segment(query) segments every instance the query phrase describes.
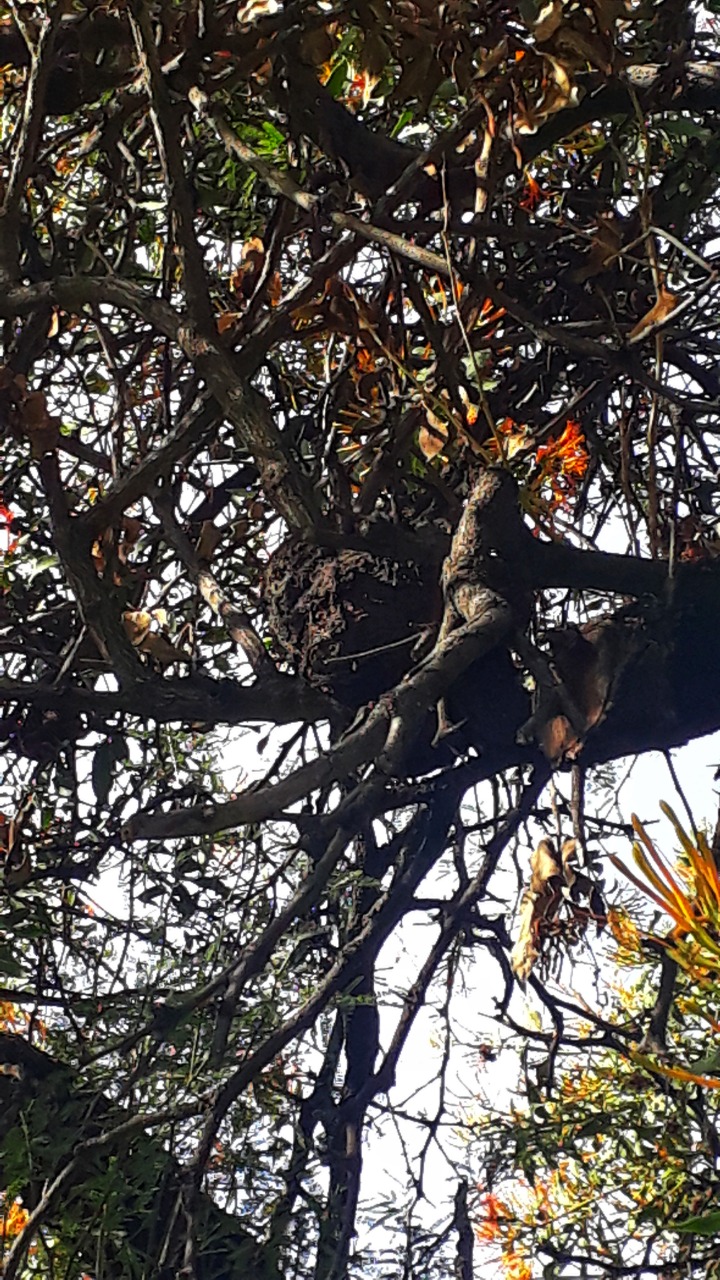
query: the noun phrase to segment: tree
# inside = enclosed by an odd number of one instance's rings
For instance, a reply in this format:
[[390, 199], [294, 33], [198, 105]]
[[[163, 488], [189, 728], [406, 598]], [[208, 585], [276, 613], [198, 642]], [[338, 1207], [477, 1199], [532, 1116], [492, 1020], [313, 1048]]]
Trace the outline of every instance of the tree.
[[[393, 1092], [420, 1009], [435, 1007], [449, 1061], [455, 988], [491, 969], [499, 974], [498, 1018], [520, 1035], [510, 1004], [515, 974], [532, 987], [551, 1021], [536, 1031], [545, 1056], [605, 1037], [614, 1061], [625, 1061], [635, 1025], [576, 1029], [548, 968], [607, 908], [598, 854], [623, 828], [593, 805], [620, 756], [673, 747], [720, 728], [720, 602], [714, 498], [717, 471], [716, 216], [720, 74], [713, 20], [687, 5], [404, 3], [96, 4], [2, 10], [3, 200], [0, 222], [2, 491], [0, 499], [4, 886], [2, 1115], [6, 1274], [224, 1277], [241, 1268], [264, 1277], [473, 1273], [473, 1224], [483, 1219], [459, 1162], [454, 1213], [430, 1229], [385, 1195], [383, 1232], [369, 1246], [363, 1163], [369, 1129], [389, 1115], [426, 1135], [407, 1195], [422, 1199], [424, 1158], [449, 1118], [442, 1084], [435, 1118], [401, 1109]], [[515, 932], [507, 869], [531, 822], [545, 832]], [[390, 972], [388, 950], [417, 917], [432, 928], [425, 953]], [[264, 772], [254, 768], [249, 727], [260, 725]], [[642, 1275], [649, 1262], [631, 1256], [623, 1273]]]
[[[717, 1091], [720, 1086], [717, 1034], [719, 878], [717, 863], [717, 834], [711, 846], [701, 832], [689, 836], [667, 804], [663, 807], [679, 838], [679, 855], [673, 868], [636, 818], [634, 856], [643, 876], [623, 866], [623, 871], [675, 924], [659, 936], [639, 927], [626, 912], [611, 912], [616, 964], [626, 980], [615, 984], [604, 1012], [604, 1037], [585, 1038], [580, 1054], [566, 1041], [557, 1059], [526, 1056], [527, 1103], [505, 1115], [479, 1110], [470, 1140], [486, 1183], [479, 1237], [500, 1256], [506, 1275], [533, 1276], [532, 1260], [545, 1260], [544, 1275], [579, 1267], [581, 1275], [652, 1274], [717, 1276], [719, 1267], [717, 1193]], [[653, 957], [661, 959], [662, 977], [655, 999], [651, 1000]], [[634, 904], [638, 920], [649, 914]]]

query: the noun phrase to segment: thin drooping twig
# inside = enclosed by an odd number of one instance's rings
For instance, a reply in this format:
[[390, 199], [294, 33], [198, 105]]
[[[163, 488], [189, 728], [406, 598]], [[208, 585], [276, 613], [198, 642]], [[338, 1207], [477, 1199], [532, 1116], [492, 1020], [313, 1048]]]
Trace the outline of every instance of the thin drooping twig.
[[430, 951], [415, 982], [407, 993], [389, 1047], [377, 1072], [375, 1084], [381, 1083], [384, 1090], [388, 1090], [394, 1082], [399, 1058], [417, 1013], [423, 1006], [429, 986], [440, 962], [455, 936], [458, 924], [482, 898], [503, 852], [521, 824], [530, 814], [551, 773], [552, 769], [548, 766], [536, 768], [531, 779], [524, 787], [515, 808], [507, 817], [500, 829], [487, 845], [482, 865], [470, 884], [453, 898], [442, 912], [439, 934]]
[[53, 69], [56, 37], [63, 17], [72, 7], [72, 0], [58, 0], [42, 27], [35, 48], [30, 47], [31, 68], [25, 97], [22, 122], [13, 141], [13, 158], [0, 212], [0, 282], [6, 287], [17, 280], [20, 264], [20, 230], [23, 204], [42, 134], [46, 90]]
[[153, 121], [181, 255], [188, 310], [188, 323], [182, 325], [178, 336], [196, 367], [246, 443], [254, 448], [268, 494], [289, 525], [310, 533], [318, 521], [317, 503], [310, 485], [288, 452], [280, 432], [271, 420], [260, 395], [246, 386], [233, 368], [232, 359], [220, 341], [210, 297], [202, 250], [195, 229], [195, 211], [178, 137], [177, 120], [166, 86], [146, 6], [137, 3], [132, 20], [137, 44], [145, 65], [151, 100]]

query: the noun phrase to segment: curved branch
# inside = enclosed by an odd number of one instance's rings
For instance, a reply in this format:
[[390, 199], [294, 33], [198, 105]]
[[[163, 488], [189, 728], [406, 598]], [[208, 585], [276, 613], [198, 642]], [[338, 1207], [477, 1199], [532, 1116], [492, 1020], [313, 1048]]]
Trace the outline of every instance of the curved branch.
[[289, 527], [311, 537], [319, 520], [317, 498], [309, 481], [288, 453], [287, 443], [271, 417], [266, 400], [235, 369], [232, 354], [222, 346], [220, 340], [199, 331], [171, 306], [135, 284], [111, 275], [96, 278], [78, 275], [11, 288], [0, 299], [0, 316], [7, 318], [31, 312], [40, 305], [50, 303], [72, 313], [78, 313], [87, 305], [109, 304], [131, 311], [180, 346], [216, 399], [224, 414], [235, 428], [240, 446], [254, 455], [268, 496]]

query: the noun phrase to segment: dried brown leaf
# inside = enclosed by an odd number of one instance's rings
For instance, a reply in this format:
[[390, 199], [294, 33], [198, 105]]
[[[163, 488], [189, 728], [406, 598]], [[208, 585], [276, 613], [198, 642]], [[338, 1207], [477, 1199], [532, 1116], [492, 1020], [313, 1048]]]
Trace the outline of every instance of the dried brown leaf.
[[448, 436], [447, 426], [434, 414], [430, 410], [426, 410], [427, 425], [421, 426], [418, 432], [418, 445], [426, 459], [431, 459], [441, 452], [446, 445]]
[[663, 283], [659, 288], [656, 302], [633, 328], [628, 336], [628, 343], [634, 343], [639, 342], [657, 330], [669, 317], [681, 302], [680, 296], [667, 289]]
[[541, 43], [551, 38], [555, 33], [562, 23], [563, 15], [563, 5], [562, 0], [550, 0], [550, 3], [543, 6], [539, 13], [533, 29], [533, 34], [536, 42]]

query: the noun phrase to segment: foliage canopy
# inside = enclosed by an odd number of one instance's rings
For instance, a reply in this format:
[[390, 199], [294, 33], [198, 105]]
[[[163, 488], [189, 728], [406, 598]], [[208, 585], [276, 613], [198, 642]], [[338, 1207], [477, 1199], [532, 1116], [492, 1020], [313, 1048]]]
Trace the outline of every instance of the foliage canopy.
[[[674, 933], [611, 910], [613, 936], [641, 975], [629, 994], [611, 986], [595, 1007], [566, 992], [570, 953], [583, 949], [586, 985], [607, 951], [604, 853], [623, 853], [631, 832], [617, 802], [615, 760], [720, 730], [720, 579], [717, 556], [719, 56], [714, 15], [673, 0], [320, 2], [64, 1], [1, 7], [0, 728], [3, 880], [0, 926], [4, 1275], [222, 1277], [457, 1276], [467, 1280], [498, 1240], [507, 1275], [717, 1275], [710, 1204], [717, 1191], [712, 1049], [715, 960], [720, 934], [715, 845], [681, 834], [691, 897], [662, 872], [643, 827], [648, 902], [669, 907]], [[457, 1047], [477, 1065], [512, 1043], [520, 1053], [526, 1103], [462, 1115], [451, 1099]], [[363, 1175], [374, 1132], [393, 1130], [408, 1161], [394, 1193]], [[438, 1149], [451, 1163], [453, 1206], [437, 1222], [420, 1213]], [[488, 990], [496, 1026], [461, 1031], [462, 985]], [[407, 1099], [403, 1073], [425, 1043], [434, 1090]], [[672, 1067], [673, 1036], [684, 1042], [685, 1066]]]

